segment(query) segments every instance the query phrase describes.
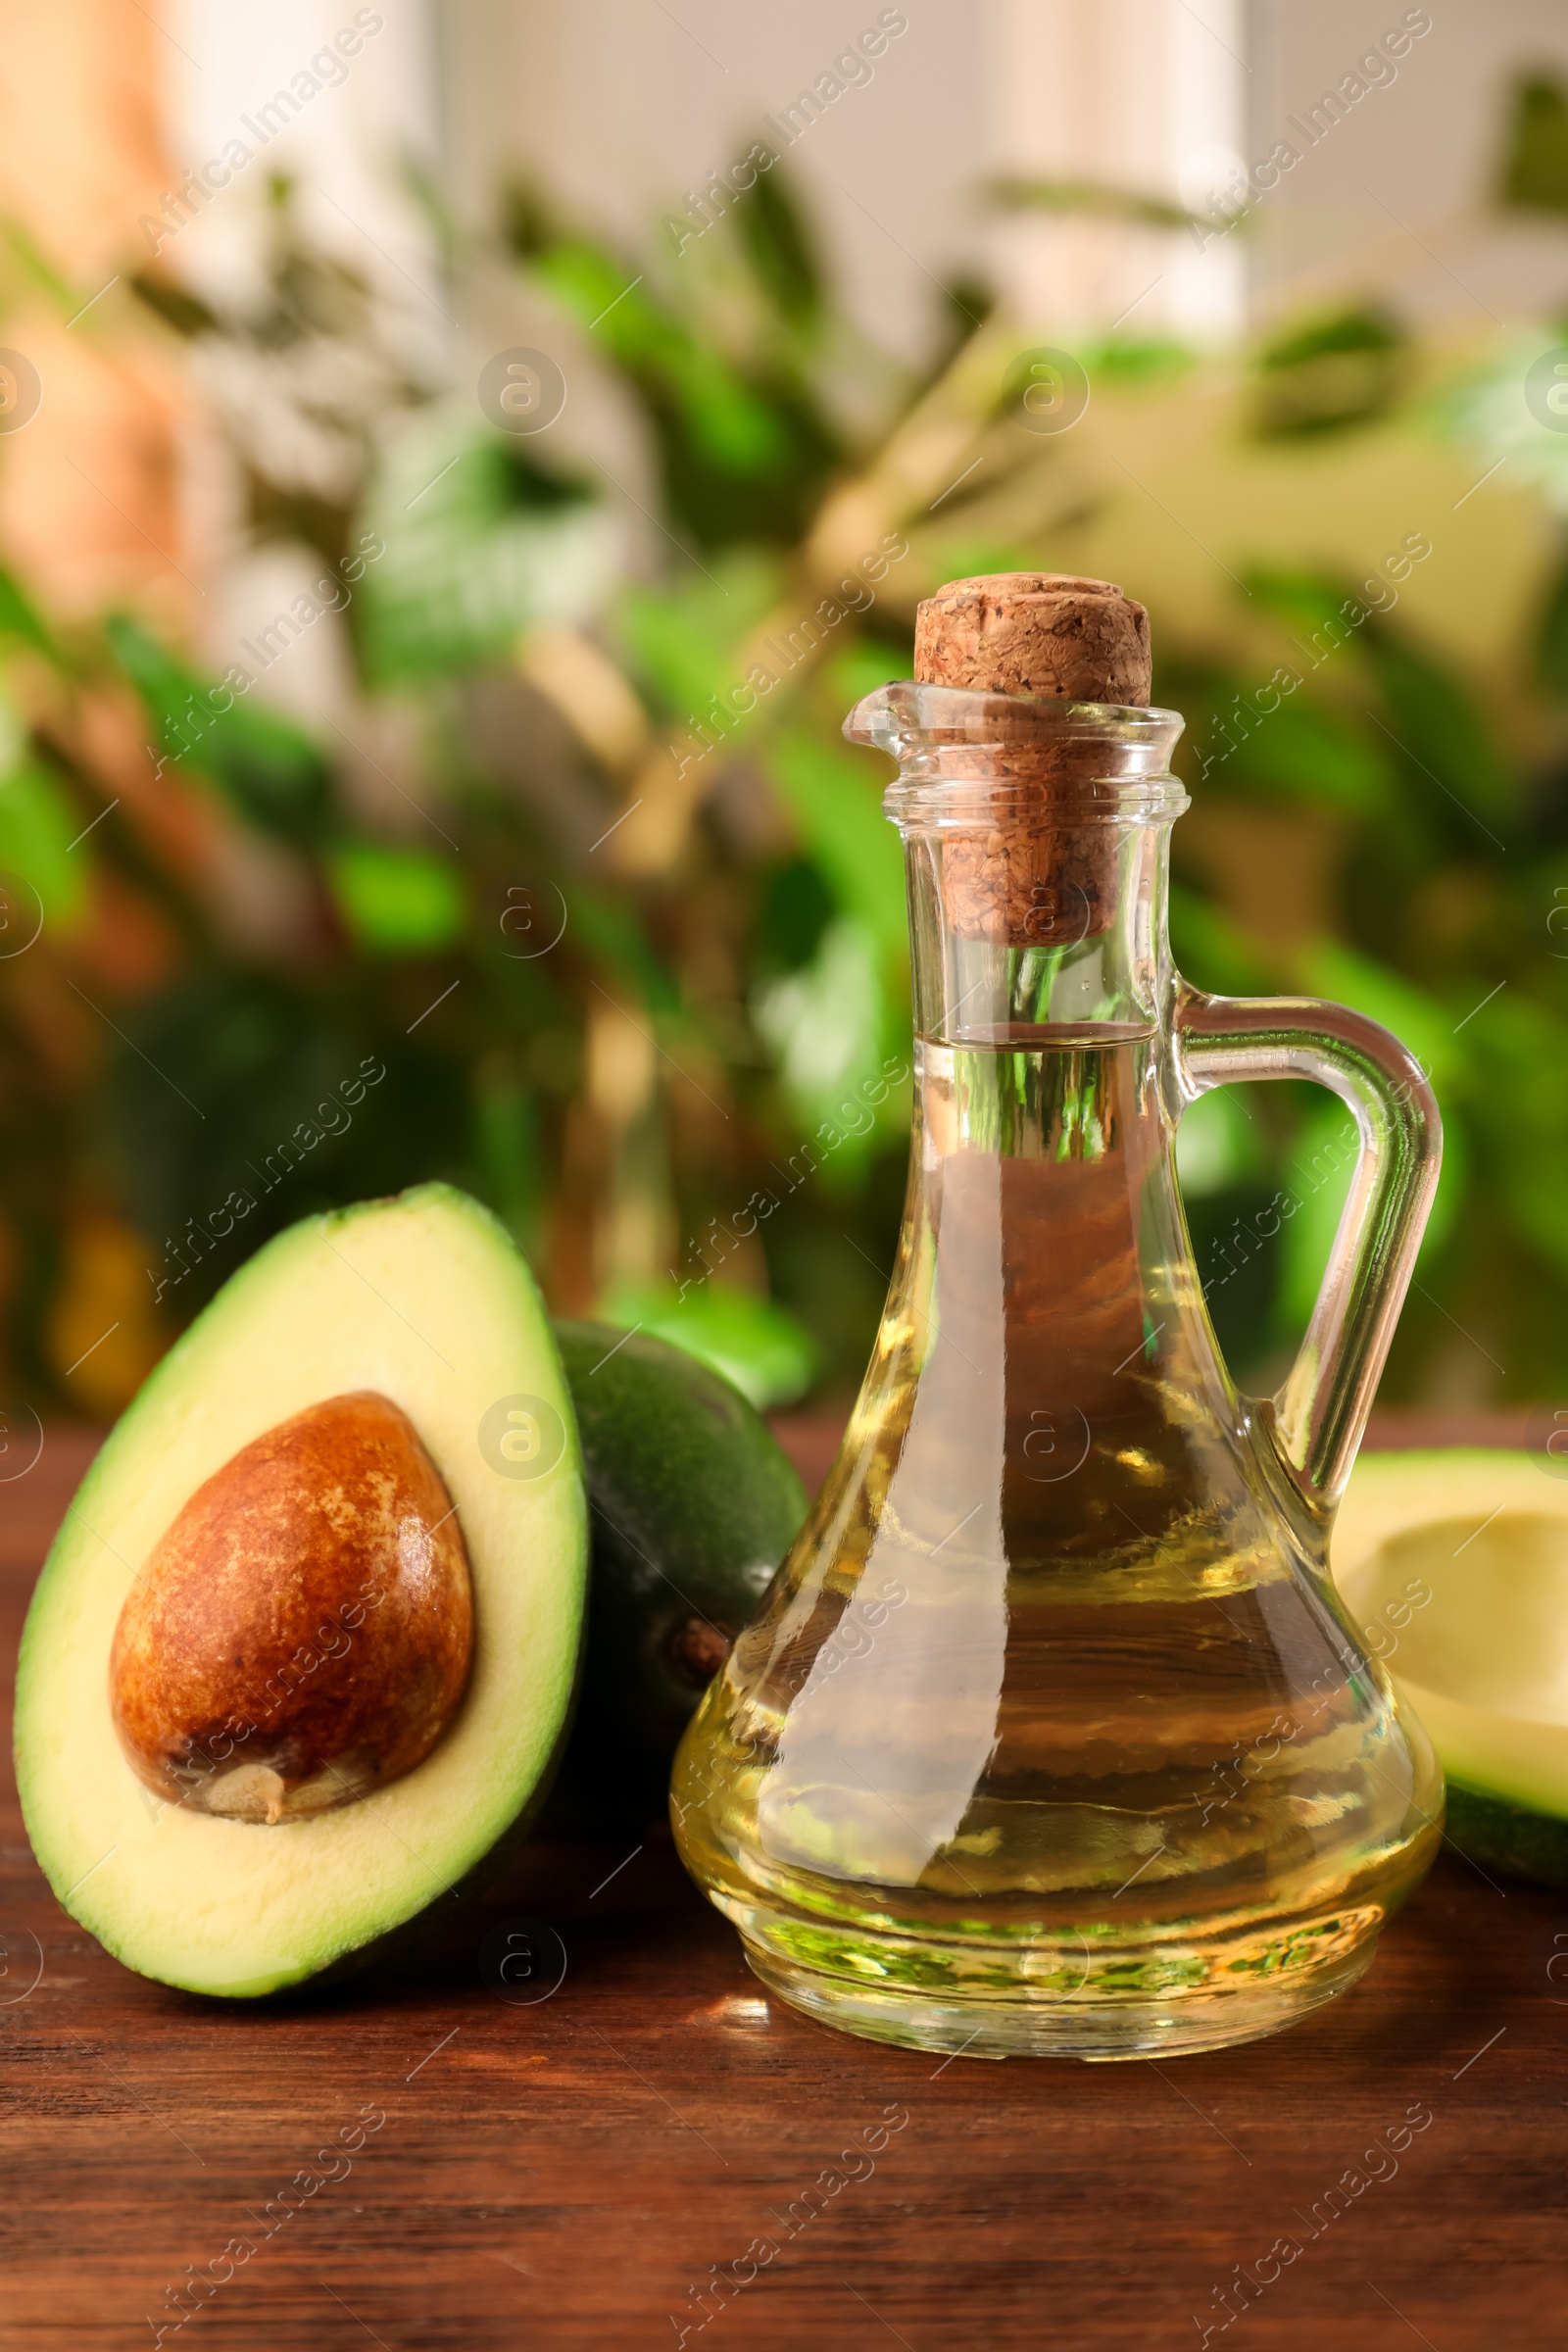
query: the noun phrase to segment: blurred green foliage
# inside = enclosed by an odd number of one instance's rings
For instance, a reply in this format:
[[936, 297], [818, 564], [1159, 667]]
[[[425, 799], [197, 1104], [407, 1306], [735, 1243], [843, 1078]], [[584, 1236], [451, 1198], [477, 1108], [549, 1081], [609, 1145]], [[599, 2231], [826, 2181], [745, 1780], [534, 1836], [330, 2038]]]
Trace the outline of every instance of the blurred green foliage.
[[1568, 214], [1568, 94], [1559, 82], [1546, 74], [1525, 75], [1514, 92], [1502, 164], [1498, 175], [1498, 192], [1501, 203], [1520, 209]]
[[1408, 374], [1408, 340], [1396, 320], [1378, 310], [1364, 307], [1342, 311], [1298, 326], [1265, 342], [1257, 356], [1257, 429], [1263, 437], [1283, 438], [1315, 436], [1369, 422], [1392, 410]]
[[[690, 250], [662, 231], [643, 253], [619, 252], [519, 186], [488, 249], [447, 235], [452, 270], [507, 264], [615, 392], [645, 439], [653, 483], [560, 460], [549, 434], [514, 439], [395, 355], [368, 287], [311, 249], [279, 185], [266, 300], [223, 316], [160, 276], [137, 287], [170, 335], [270, 370], [266, 434], [237, 403], [224, 412], [253, 543], [304, 551], [351, 670], [351, 691], [315, 719], [198, 661], [128, 611], [58, 628], [0, 571], [0, 864], [18, 878], [7, 921], [41, 904], [43, 967], [17, 958], [0, 987], [0, 1198], [10, 1386], [47, 1408], [118, 1402], [68, 1369], [99, 1319], [162, 1345], [266, 1234], [317, 1206], [445, 1176], [487, 1198], [532, 1254], [558, 1306], [645, 1325], [710, 1356], [765, 1403], [858, 1379], [892, 1261], [906, 1155], [908, 1013], [902, 863], [870, 762], [839, 741], [845, 707], [908, 664], [913, 602], [953, 570], [1050, 564], [1058, 447], [1007, 427], [984, 297], [968, 290], [937, 320], [927, 368], [895, 368], [838, 313], [807, 223], [774, 171]], [[1386, 1394], [1422, 1395], [1454, 1352], [1480, 1351], [1479, 1385], [1520, 1396], [1568, 1384], [1568, 760], [1521, 768], [1518, 740], [1399, 619], [1335, 577], [1259, 565], [1237, 600], [1238, 653], [1167, 643], [1156, 698], [1179, 708], [1209, 852], [1176, 846], [1173, 944], [1189, 978], [1219, 991], [1318, 990], [1390, 1021], [1430, 1067], [1449, 1130], [1445, 1182]], [[1201, 1276], [1238, 1376], [1267, 1380], [1300, 1333], [1348, 1175], [1343, 1109], [1304, 1087], [1208, 1097], [1184, 1122], [1180, 1159]], [[1391, 318], [1363, 309], [1304, 323], [1251, 354], [1250, 432], [1305, 444], [1398, 423], [1412, 369], [1407, 336]], [[1314, 844], [1333, 879], [1321, 933], [1288, 938], [1215, 880], [1214, 840], [1233, 837], [1268, 875]], [[148, 767], [134, 792], [108, 784], [70, 714], [94, 702], [140, 711]], [[1194, 362], [1172, 345], [1113, 342], [1086, 360], [1098, 380], [1155, 401]], [[1548, 201], [1558, 138], [1541, 95], [1521, 97], [1509, 200]], [[1538, 620], [1542, 694], [1568, 708], [1568, 570]], [[1266, 711], [1257, 693], [1259, 624], [1298, 682]], [[1116, 209], [1111, 192], [1027, 187], [1009, 201]]]

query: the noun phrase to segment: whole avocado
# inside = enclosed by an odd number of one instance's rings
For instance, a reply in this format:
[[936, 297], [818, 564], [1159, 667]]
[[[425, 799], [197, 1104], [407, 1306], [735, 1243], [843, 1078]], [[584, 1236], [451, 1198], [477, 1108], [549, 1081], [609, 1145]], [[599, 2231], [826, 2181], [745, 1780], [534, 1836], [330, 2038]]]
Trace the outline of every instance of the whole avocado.
[[805, 1517], [808, 1499], [796, 1471], [759, 1415], [731, 1384], [705, 1364], [662, 1341], [587, 1322], [559, 1321], [554, 1328], [577, 1418], [590, 1505], [591, 1566], [586, 1654], [577, 1721], [563, 1770], [563, 1793], [600, 1811], [660, 1802], [669, 1759], [702, 1692], [755, 1610]]

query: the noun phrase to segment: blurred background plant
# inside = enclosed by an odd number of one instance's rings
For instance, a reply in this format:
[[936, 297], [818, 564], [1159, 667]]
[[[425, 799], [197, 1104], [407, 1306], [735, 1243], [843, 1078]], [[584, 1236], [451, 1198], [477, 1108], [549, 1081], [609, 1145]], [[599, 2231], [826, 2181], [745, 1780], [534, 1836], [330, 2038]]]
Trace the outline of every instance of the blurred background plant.
[[[924, 367], [890, 359], [844, 314], [783, 163], [693, 237], [663, 222], [626, 250], [519, 181], [485, 237], [454, 227], [435, 187], [417, 186], [449, 284], [511, 272], [641, 421], [659, 509], [430, 366], [407, 318], [309, 236], [287, 178], [271, 183], [267, 267], [225, 305], [199, 296], [157, 257], [74, 330], [143, 354], [202, 408], [226, 452], [245, 544], [283, 555], [275, 613], [218, 660], [153, 597], [58, 612], [18, 562], [0, 578], [0, 1390], [44, 1411], [110, 1414], [203, 1300], [269, 1233], [317, 1207], [442, 1176], [485, 1198], [528, 1250], [555, 1307], [663, 1332], [722, 1365], [762, 1404], [847, 1395], [860, 1374], [892, 1258], [906, 1157], [908, 1016], [902, 868], [873, 762], [839, 740], [846, 708], [909, 663], [913, 605], [943, 578], [985, 569], [1097, 567], [1122, 458], [1200, 403], [1211, 433], [1334, 495], [1364, 456], [1442, 447], [1478, 476], [1509, 457], [1568, 515], [1568, 438], [1536, 421], [1519, 395], [1541, 334], [1454, 363], [1382, 303], [1355, 301], [1277, 324], [1241, 356], [1120, 331], [1075, 350], [1119, 444], [1035, 430], [1016, 401], [1018, 331], [968, 282], [943, 295]], [[1152, 596], [1159, 700], [1183, 710], [1193, 810], [1176, 832], [1175, 954], [1202, 987], [1330, 994], [1389, 1021], [1430, 1067], [1449, 1135], [1443, 1191], [1383, 1395], [1469, 1401], [1568, 1389], [1568, 567], [1528, 618], [1506, 695], [1425, 639], [1398, 607], [1449, 515], [1432, 506], [1364, 572], [1281, 557], [1266, 526], [1226, 544], [1230, 621], [1201, 629]], [[1302, 1328], [1349, 1169], [1342, 1109], [1309, 1088], [1208, 1097], [1182, 1128], [1183, 1184], [1212, 1313], [1239, 1378], [1270, 1383]], [[1496, 196], [1561, 226], [1568, 212], [1568, 109], [1540, 75], [1517, 91]], [[78, 316], [85, 296], [17, 225], [4, 262], [7, 303]], [[1105, 208], [1106, 192], [1016, 181], [996, 203]], [[325, 683], [313, 710], [274, 690], [286, 674]]]

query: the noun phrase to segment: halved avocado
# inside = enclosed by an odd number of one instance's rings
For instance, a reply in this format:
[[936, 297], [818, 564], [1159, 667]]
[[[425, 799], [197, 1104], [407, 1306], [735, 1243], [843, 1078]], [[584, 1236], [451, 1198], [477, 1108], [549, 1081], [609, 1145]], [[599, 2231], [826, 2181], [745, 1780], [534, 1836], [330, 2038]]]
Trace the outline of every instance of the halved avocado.
[[[433, 1185], [294, 1225], [246, 1262], [159, 1366], [107, 1441], [71, 1507], [35, 1592], [24, 1635], [17, 1686], [16, 1759], [23, 1807], [35, 1853], [63, 1904], [127, 1966], [165, 1983], [211, 1994], [251, 1997], [303, 1982], [403, 1929], [511, 1848], [544, 1793], [564, 1735], [580, 1655], [587, 1549], [585, 1502], [572, 1406], [550, 1327], [526, 1264], [496, 1219], [463, 1193]], [[412, 1490], [450, 1500], [466, 1550], [472, 1610], [462, 1626], [463, 1670], [449, 1673], [435, 1743], [398, 1777], [346, 1787], [329, 1808], [282, 1818], [277, 1805], [235, 1819], [178, 1795], [167, 1802], [134, 1770], [111, 1710], [111, 1658], [122, 1676], [133, 1585], [141, 1595], [172, 1536], [213, 1513], [237, 1455], [260, 1478], [292, 1430], [317, 1428], [330, 1399], [334, 1443], [363, 1407], [409, 1459]], [[433, 1554], [429, 1501], [423, 1519], [395, 1521], [391, 1545], [416, 1590]], [[365, 1604], [339, 1613], [356, 1660], [368, 1660], [380, 1635]], [[200, 1607], [206, 1554], [186, 1544], [180, 1606]], [[197, 1786], [188, 1754], [169, 1767]], [[372, 1463], [370, 1489], [391, 1491]]]
[[1447, 1776], [1449, 1835], [1465, 1853], [1523, 1877], [1568, 1886], [1568, 1490], [1535, 1454], [1498, 1450], [1365, 1453], [1355, 1469], [1332, 1538], [1332, 1573], [1348, 1609], [1433, 1739]]

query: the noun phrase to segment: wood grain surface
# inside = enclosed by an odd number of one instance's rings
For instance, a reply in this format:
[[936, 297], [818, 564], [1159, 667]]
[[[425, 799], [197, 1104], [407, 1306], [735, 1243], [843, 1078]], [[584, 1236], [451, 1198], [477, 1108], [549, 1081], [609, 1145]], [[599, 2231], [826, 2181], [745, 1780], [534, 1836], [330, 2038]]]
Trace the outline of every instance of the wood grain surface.
[[[1188, 2346], [1389, 2346], [1458, 2352], [1567, 2343], [1568, 2062], [1568, 1899], [1490, 1878], [1447, 1851], [1355, 1990], [1303, 2028], [1235, 2053], [1111, 2067], [949, 2061], [882, 2049], [817, 2029], [761, 1993], [729, 1928], [690, 1889], [658, 1825], [617, 1846], [537, 1846], [487, 1920], [458, 1923], [429, 1961], [325, 1994], [234, 2008], [169, 1991], [126, 1973], [56, 1906], [32, 1861], [8, 1783], [0, 1890], [4, 2203], [0, 2210], [0, 2345], [98, 2350], [154, 2343], [264, 2352], [652, 2346], [842, 2347]], [[0, 1491], [0, 1635], [9, 1663], [32, 1575], [91, 1446], [52, 1432], [35, 1471]], [[566, 1973], [550, 1997], [514, 2004], [480, 1976], [479, 1939], [498, 1923], [542, 1922], [563, 1939]], [[213, 2290], [175, 2331], [177, 2289], [203, 2272]]]

